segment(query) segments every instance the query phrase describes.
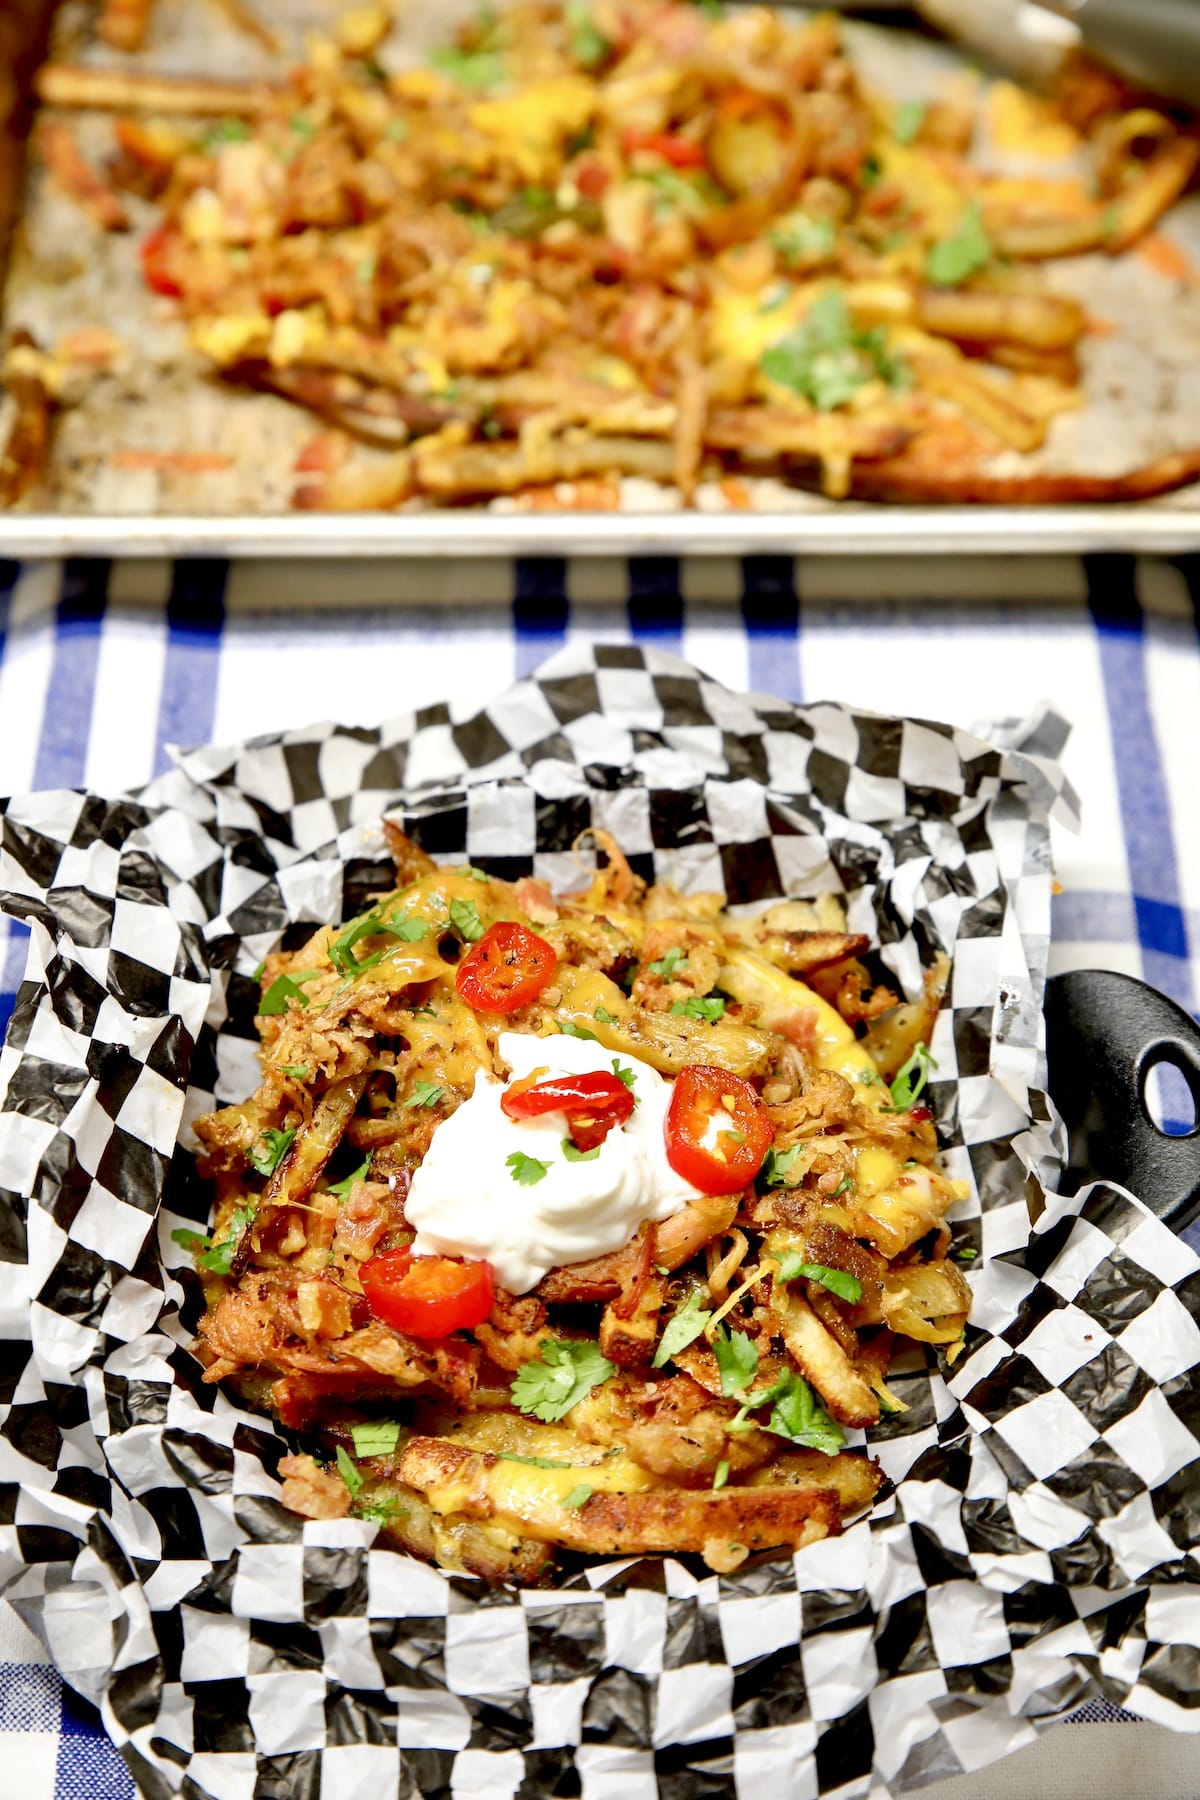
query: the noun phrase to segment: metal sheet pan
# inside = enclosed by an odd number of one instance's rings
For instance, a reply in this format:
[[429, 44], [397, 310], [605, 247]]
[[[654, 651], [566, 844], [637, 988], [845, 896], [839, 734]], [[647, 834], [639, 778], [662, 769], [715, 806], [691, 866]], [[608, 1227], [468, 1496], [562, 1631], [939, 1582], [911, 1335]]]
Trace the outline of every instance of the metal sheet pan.
[[[4, 323], [28, 325], [42, 341], [86, 324], [106, 323], [132, 346], [126, 362], [59, 417], [50, 481], [36, 508], [0, 514], [0, 554], [447, 555], [809, 552], [815, 554], [1040, 553], [1122, 548], [1177, 553], [1200, 543], [1200, 484], [1154, 502], [1118, 507], [903, 507], [833, 502], [774, 483], [754, 483], [754, 511], [731, 511], [715, 487], [701, 490], [694, 510], [647, 483], [626, 482], [623, 509], [611, 514], [521, 514], [510, 501], [466, 509], [359, 515], [294, 513], [287, 508], [295, 452], [313, 428], [307, 416], [273, 397], [233, 391], [210, 379], [174, 317], [142, 287], [133, 242], [153, 213], [133, 201], [134, 238], [88, 234], [81, 256], [81, 214], [33, 166], [16, 232], [4, 305]], [[1058, 421], [1049, 446], [1032, 459], [997, 456], [997, 472], [1014, 467], [1113, 473], [1196, 442], [1200, 418], [1200, 291], [1170, 285], [1138, 260], [1088, 257], [1055, 266], [1051, 278], [1119, 328], [1086, 347], [1088, 406]], [[272, 61], [256, 44], [229, 28], [209, 0], [160, 0], [152, 43], [138, 61], [155, 71], [241, 77], [270, 74]], [[893, 30], [851, 26], [868, 79], [898, 95], [927, 92], [961, 60], [952, 49]], [[229, 471], [188, 476], [114, 470], [106, 457], [109, 448], [226, 450], [234, 459]], [[92, 0], [62, 0], [52, 19], [54, 54], [101, 67], [122, 61], [92, 36]], [[422, 55], [471, 5], [443, 0], [435, 7], [410, 6], [391, 57], [399, 63]], [[258, 0], [289, 53], [299, 50], [306, 30], [330, 21], [341, 0]], [[1200, 253], [1200, 199], [1175, 210], [1169, 232], [1192, 254]], [[110, 117], [72, 115], [85, 149], [102, 158], [109, 144]], [[26, 0], [26, 45], [44, 21], [47, 0]]]

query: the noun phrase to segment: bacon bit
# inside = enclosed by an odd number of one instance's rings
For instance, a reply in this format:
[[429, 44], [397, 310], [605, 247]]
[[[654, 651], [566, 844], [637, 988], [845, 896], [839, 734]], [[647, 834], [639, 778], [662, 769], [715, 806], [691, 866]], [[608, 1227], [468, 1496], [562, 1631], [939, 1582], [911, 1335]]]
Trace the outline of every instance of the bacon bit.
[[721, 479], [719, 483], [720, 491], [730, 507], [738, 511], [749, 511], [752, 506], [751, 495], [744, 483], [735, 477], [728, 476]]
[[328, 474], [341, 467], [347, 462], [351, 453], [351, 441], [348, 435], [339, 431], [325, 431], [316, 434], [301, 447], [293, 466], [296, 473], [318, 472]]
[[109, 366], [123, 354], [125, 347], [123, 341], [113, 333], [101, 327], [85, 327], [62, 334], [55, 343], [54, 354], [59, 361], [103, 367]]
[[111, 452], [107, 460], [113, 468], [128, 471], [148, 471], [175, 474], [198, 474], [224, 471], [234, 466], [233, 456], [215, 453], [126, 449]]
[[552, 894], [545, 883], [532, 877], [524, 877], [516, 885], [515, 898], [518, 909], [537, 923], [553, 923], [559, 918], [558, 910]]
[[1152, 232], [1142, 239], [1136, 249], [1137, 256], [1152, 270], [1167, 279], [1191, 285], [1200, 285], [1200, 276], [1193, 262], [1179, 246], [1159, 232]]
[[773, 1019], [772, 1028], [798, 1048], [810, 1052], [815, 1049], [818, 1014], [814, 1009], [805, 1009], [791, 1013], [780, 1019]]
[[620, 491], [617, 482], [603, 479], [585, 479], [572, 483], [563, 482], [550, 486], [527, 488], [516, 497], [518, 505], [524, 510], [532, 512], [609, 512], [618, 510], [620, 503]]
[[42, 158], [49, 171], [66, 193], [86, 210], [108, 231], [127, 231], [130, 227], [130, 220], [121, 202], [82, 155], [71, 133], [61, 124], [46, 122], [41, 127], [38, 141]]
[[573, 177], [575, 185], [581, 195], [592, 200], [598, 200], [610, 185], [612, 180], [611, 173], [599, 158], [592, 156], [580, 164]]

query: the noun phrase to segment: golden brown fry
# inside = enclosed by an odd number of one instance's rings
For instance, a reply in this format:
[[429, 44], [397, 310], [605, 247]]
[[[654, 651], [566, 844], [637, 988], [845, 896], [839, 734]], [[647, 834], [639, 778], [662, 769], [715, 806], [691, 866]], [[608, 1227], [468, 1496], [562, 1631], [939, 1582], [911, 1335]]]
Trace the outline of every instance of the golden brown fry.
[[917, 294], [917, 316], [920, 327], [938, 336], [988, 344], [996, 340], [1020, 343], [1044, 350], [1059, 350], [1076, 344], [1086, 328], [1086, 316], [1079, 302], [1059, 295], [999, 292], [983, 289], [947, 289], [923, 286]]
[[[840, 1531], [840, 1511], [834, 1490], [782, 1486], [726, 1489], [716, 1493], [683, 1489], [650, 1489], [639, 1492], [597, 1491], [574, 1508], [548, 1502], [531, 1515], [527, 1507], [518, 1514], [523, 1532], [546, 1542], [593, 1554], [662, 1554], [697, 1549], [711, 1567], [727, 1570], [738, 1566], [750, 1552], [783, 1546], [797, 1548]], [[439, 1489], [453, 1494], [453, 1510], [481, 1521], [509, 1515], [515, 1498], [524, 1506], [529, 1485], [514, 1483], [502, 1459], [476, 1454], [444, 1439], [416, 1437], [404, 1449], [398, 1468], [399, 1479], [436, 1501]], [[585, 1483], [587, 1470], [578, 1471]]]
[[747, 1485], [755, 1487], [787, 1485], [835, 1489], [844, 1515], [852, 1516], [870, 1505], [883, 1484], [884, 1476], [878, 1465], [864, 1456], [846, 1452], [831, 1457], [820, 1451], [803, 1449], [787, 1452], [765, 1467], [748, 1474]]
[[671, 478], [675, 458], [670, 444], [635, 438], [608, 437], [594, 440], [552, 440], [532, 452], [519, 445], [467, 444], [453, 448], [428, 440], [415, 447], [414, 462], [417, 485], [421, 491], [451, 501], [514, 493], [529, 485], [575, 480], [589, 475], [624, 474], [665, 481]]
[[316, 1104], [311, 1121], [299, 1130], [289, 1149], [271, 1175], [263, 1195], [262, 1206], [294, 1204], [304, 1200], [315, 1184], [329, 1158], [337, 1147], [362, 1095], [367, 1080], [365, 1073], [342, 1079], [327, 1090]]
[[275, 33], [270, 30], [242, 0], [215, 0], [215, 4], [235, 28], [258, 43], [269, 53], [277, 54], [281, 43]]
[[964, 359], [915, 356], [911, 360], [923, 390], [957, 405], [963, 412], [983, 425], [1004, 443], [1019, 451], [1029, 452], [1043, 445], [1048, 434], [1048, 421], [1025, 412], [1004, 385]]
[[1008, 476], [989, 475], [977, 466], [957, 470], [952, 464], [941, 469], [925, 455], [910, 458], [904, 455], [885, 461], [856, 468], [851, 489], [856, 498], [907, 503], [1014, 505], [1041, 504], [1109, 504], [1149, 499], [1200, 479], [1200, 447], [1173, 453], [1118, 476], [1091, 476], [1074, 473], [1041, 472]]
[[1106, 247], [1110, 255], [1118, 255], [1148, 231], [1185, 190], [1200, 161], [1200, 137], [1179, 137], [1166, 143], [1145, 166], [1143, 172], [1128, 185], [1112, 205], [1107, 222]]
[[852, 1426], [864, 1426], [877, 1423], [879, 1416], [879, 1400], [869, 1383], [854, 1367], [842, 1346], [816, 1315], [806, 1300], [788, 1288], [776, 1286], [772, 1304], [779, 1318], [783, 1339], [794, 1362], [820, 1395], [832, 1417]]
[[38, 97], [44, 104], [66, 108], [148, 112], [174, 115], [254, 117], [272, 103], [269, 90], [246, 83], [168, 77], [134, 71], [96, 69], [79, 65], [52, 62], [42, 65], [34, 83]]
[[32, 336], [26, 331], [18, 330], [13, 332], [4, 363], [4, 387], [13, 405], [13, 417], [8, 439], [0, 453], [0, 509], [10, 507], [25, 495], [43, 476], [49, 452], [53, 400], [45, 378], [44, 362]]

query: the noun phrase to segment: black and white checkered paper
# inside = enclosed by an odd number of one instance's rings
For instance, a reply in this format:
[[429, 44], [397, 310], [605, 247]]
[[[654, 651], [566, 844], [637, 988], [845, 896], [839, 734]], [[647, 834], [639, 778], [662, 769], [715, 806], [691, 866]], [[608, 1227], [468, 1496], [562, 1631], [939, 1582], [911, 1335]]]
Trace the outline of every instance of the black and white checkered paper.
[[[378, 729], [315, 728], [229, 750], [200, 749], [135, 798], [59, 792], [9, 800], [3, 813], [3, 905], [32, 924], [31, 960], [0, 1067], [0, 1580], [74, 1686], [95, 1700], [145, 1795], [295, 1800], [582, 1795], [588, 1800], [884, 1796], [992, 1761], [1086, 1699], [1100, 1694], [1174, 1727], [1200, 1726], [1200, 1260], [1134, 1200], [1108, 1188], [1063, 1202], [1038, 1042], [1051, 892], [1048, 819], [1074, 807], [1054, 760], [1064, 732], [1052, 714], [983, 742], [945, 726], [739, 697], [669, 655], [624, 646], [570, 649], [472, 718], [437, 705]], [[965, 1352], [951, 1369], [911, 1353], [892, 1383], [908, 1406], [870, 1436], [893, 1487], [844, 1536], [719, 1577], [686, 1560], [606, 1563], [547, 1592], [490, 1592], [378, 1547], [369, 1524], [299, 1521], [278, 1502], [279, 1433], [201, 1380], [189, 1346], [201, 1298], [171, 1228], [205, 1222], [207, 1201], [186, 1149], [188, 1119], [254, 1085], [253, 968], [288, 924], [349, 916], [386, 880], [377, 819], [388, 808], [438, 857], [578, 886], [575, 840], [592, 825], [612, 831], [639, 872], [691, 888], [723, 888], [737, 905], [838, 890], [909, 993], [939, 947], [953, 956], [953, 983], [937, 1029], [935, 1099], [951, 1172], [971, 1185], [954, 1221], [976, 1295]]]

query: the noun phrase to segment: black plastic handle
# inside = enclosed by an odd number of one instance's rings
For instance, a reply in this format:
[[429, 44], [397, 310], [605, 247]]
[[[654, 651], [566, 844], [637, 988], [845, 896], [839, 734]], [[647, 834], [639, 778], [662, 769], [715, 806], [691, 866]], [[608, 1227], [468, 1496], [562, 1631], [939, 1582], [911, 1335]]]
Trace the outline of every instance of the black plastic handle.
[[[1158, 1216], [1180, 1233], [1200, 1214], [1200, 1028], [1179, 1005], [1138, 979], [1111, 971], [1084, 970], [1061, 974], [1048, 981], [1045, 1002], [1049, 1092], [1066, 1124], [1070, 1143], [1067, 1190], [1072, 1192], [1087, 1179], [1109, 1179], [1127, 1188]], [[1171, 1136], [1157, 1127], [1146, 1105], [1146, 1082], [1151, 1069], [1161, 1062], [1174, 1065], [1186, 1081], [1196, 1108], [1197, 1122], [1186, 1135]]]

